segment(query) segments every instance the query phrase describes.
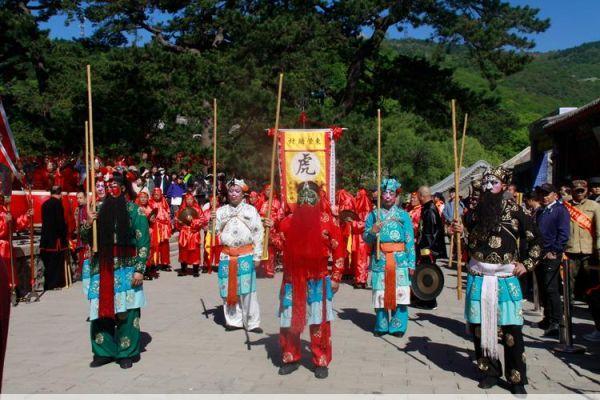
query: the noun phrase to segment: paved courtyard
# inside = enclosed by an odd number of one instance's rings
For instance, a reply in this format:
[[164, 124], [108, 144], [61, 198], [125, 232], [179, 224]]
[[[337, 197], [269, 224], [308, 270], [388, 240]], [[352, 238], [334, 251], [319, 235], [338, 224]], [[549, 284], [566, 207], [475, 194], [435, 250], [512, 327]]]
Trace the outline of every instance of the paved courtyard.
[[[88, 367], [91, 357], [86, 303], [79, 282], [69, 289], [45, 293], [40, 303], [22, 304], [12, 310], [4, 382], [4, 393], [363, 393], [482, 393], [477, 387], [478, 375], [474, 365], [472, 346], [465, 332], [461, 304], [456, 298], [456, 274], [446, 269], [446, 288], [439, 299], [439, 308], [433, 311], [410, 309], [410, 320], [407, 335], [403, 338], [390, 337], [376, 338], [371, 333], [374, 317], [370, 304], [370, 291], [355, 290], [348, 284], [342, 285], [334, 300], [338, 315], [333, 325], [333, 359], [328, 380], [316, 380], [310, 369], [307, 331], [303, 336], [305, 351], [302, 368], [289, 376], [281, 377], [277, 374], [280, 358], [276, 312], [281, 273], [274, 280], [258, 279], [258, 286], [264, 334], [251, 334], [251, 350], [247, 350], [243, 331], [224, 332], [221, 302], [218, 296], [216, 274], [193, 277], [177, 277], [175, 272], [163, 272], [160, 279], [144, 283], [150, 305], [142, 311], [143, 351], [140, 359], [131, 370], [121, 370], [116, 363], [95, 370]], [[542, 331], [532, 326], [540, 317], [528, 316], [525, 331], [530, 393], [600, 393], [600, 346], [589, 347], [586, 355], [561, 355], [551, 352], [551, 346], [557, 341], [540, 338]], [[593, 325], [585, 308], [576, 307], [574, 326], [577, 343], [585, 344], [580, 335], [591, 331]], [[506, 389], [496, 387], [487, 393], [507, 393]], [[208, 309], [208, 319], [204, 313], [201, 298]], [[528, 302], [524, 308], [532, 309]]]

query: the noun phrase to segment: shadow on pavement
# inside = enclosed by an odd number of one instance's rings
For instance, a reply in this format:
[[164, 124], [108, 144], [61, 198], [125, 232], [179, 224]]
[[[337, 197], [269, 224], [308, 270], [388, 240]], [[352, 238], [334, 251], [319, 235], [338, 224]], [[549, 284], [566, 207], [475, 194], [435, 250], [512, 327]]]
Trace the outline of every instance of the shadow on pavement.
[[420, 354], [436, 365], [441, 369], [447, 372], [453, 372], [465, 378], [478, 382], [481, 377], [477, 372], [470, 356], [470, 352], [465, 349], [442, 343], [432, 342], [429, 337], [423, 337], [411, 336], [403, 351], [408, 354], [416, 352]]
[[466, 331], [465, 323], [462, 321], [450, 318], [443, 317], [439, 315], [424, 313], [420, 312], [416, 314], [416, 319], [419, 320], [427, 321], [443, 329], [447, 330], [451, 332], [455, 335], [462, 338], [469, 340], [470, 338]]
[[364, 331], [372, 333], [375, 325], [376, 319], [374, 313], [367, 313], [359, 311], [355, 308], [343, 308], [337, 311], [337, 316], [342, 320], [347, 320], [351, 322]]
[[[257, 346], [264, 346], [265, 350], [267, 353], [267, 358], [272, 362], [273, 366], [278, 368], [282, 366], [282, 360], [281, 349], [279, 341], [279, 334], [267, 334], [267, 336], [255, 341], [250, 342], [253, 350], [255, 350]], [[304, 367], [312, 371], [314, 367], [311, 360], [311, 352], [309, 342], [301, 340], [302, 353], [301, 364]], [[308, 334], [308, 326], [304, 333]]]

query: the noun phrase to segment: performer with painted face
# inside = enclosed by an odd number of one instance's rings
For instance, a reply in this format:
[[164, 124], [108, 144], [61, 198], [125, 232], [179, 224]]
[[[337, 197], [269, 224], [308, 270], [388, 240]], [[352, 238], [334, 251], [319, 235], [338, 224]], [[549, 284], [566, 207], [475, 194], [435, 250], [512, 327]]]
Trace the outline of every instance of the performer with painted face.
[[[283, 365], [279, 369], [279, 375], [287, 375], [299, 368], [302, 348], [300, 336], [308, 323], [310, 329], [312, 360], [315, 367], [314, 373], [316, 378], [323, 379], [328, 376], [328, 369], [332, 356], [330, 323], [333, 319], [332, 299], [334, 293], [338, 290], [344, 267], [344, 252], [339, 225], [336, 218], [322, 209], [318, 186], [313, 182], [305, 182], [298, 185], [298, 202], [295, 211], [280, 222], [279, 227], [284, 243], [284, 262], [282, 286], [280, 292], [280, 343], [282, 350]], [[331, 253], [333, 264], [331, 275], [328, 270], [328, 260]], [[271, 226], [272, 220], [266, 220], [265, 224]]]
[[98, 367], [116, 360], [124, 370], [131, 367], [133, 360], [140, 354], [140, 308], [146, 304], [142, 283], [150, 244], [147, 218], [142, 210], [132, 201], [133, 192], [129, 184], [121, 174], [115, 174], [109, 185], [109, 193], [98, 212], [90, 212], [87, 221], [81, 228], [81, 236], [87, 243], [91, 241], [92, 222], [97, 216], [98, 242], [98, 252], [93, 255], [90, 261], [89, 274], [83, 278], [84, 293], [90, 302], [91, 343], [94, 357], [89, 367]]
[[[505, 372], [513, 394], [521, 394], [526, 393], [524, 386], [527, 382], [522, 327], [523, 323], [522, 302], [523, 297], [518, 277], [534, 269], [541, 254], [541, 247], [536, 228], [518, 205], [511, 199], [505, 199], [503, 195], [511, 179], [511, 173], [501, 166], [487, 171], [483, 178], [482, 185], [483, 191], [474, 209], [467, 212], [464, 219], [468, 237], [467, 241], [471, 256], [468, 266], [469, 272], [466, 287], [465, 316], [473, 336], [478, 368], [486, 377], [479, 382], [479, 388], [487, 389], [497, 384], [498, 380], [502, 375], [502, 365], [499, 359], [498, 340], [500, 336], [504, 349]], [[460, 222], [455, 220], [452, 225], [452, 232], [463, 232], [463, 227]]]
[[243, 180], [234, 179], [227, 184], [228, 204], [219, 207], [212, 217], [215, 222], [215, 229], [220, 238], [221, 251], [218, 272], [218, 278], [220, 294], [224, 302], [225, 327], [227, 331], [241, 329], [246, 325], [249, 332], [262, 333], [260, 322], [260, 313], [256, 290], [256, 269], [260, 263], [262, 252], [264, 230], [261, 219], [256, 209], [251, 205], [243, 202], [244, 192], [247, 187]]
[[[376, 315], [376, 321], [374, 331], [375, 336], [381, 336], [388, 333], [394, 336], [401, 337], [405, 334], [408, 322], [408, 312], [407, 307], [410, 303], [410, 280], [415, 268], [415, 249], [413, 225], [410, 215], [395, 204], [400, 187], [400, 183], [391, 177], [383, 180], [381, 187], [382, 208], [371, 212], [367, 218], [363, 240], [372, 245], [371, 261], [370, 266], [372, 273], [372, 302]], [[376, 251], [379, 237], [379, 253]]]

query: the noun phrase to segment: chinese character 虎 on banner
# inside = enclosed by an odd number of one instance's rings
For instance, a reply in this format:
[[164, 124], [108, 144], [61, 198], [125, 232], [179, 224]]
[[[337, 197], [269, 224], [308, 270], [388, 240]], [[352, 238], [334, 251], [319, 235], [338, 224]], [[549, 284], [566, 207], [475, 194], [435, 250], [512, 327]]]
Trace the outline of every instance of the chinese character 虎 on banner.
[[290, 129], [279, 131], [279, 161], [282, 192], [282, 199], [293, 209], [297, 200], [297, 185], [302, 182], [313, 181], [322, 187], [328, 195], [335, 192], [335, 159], [333, 134], [331, 129]]

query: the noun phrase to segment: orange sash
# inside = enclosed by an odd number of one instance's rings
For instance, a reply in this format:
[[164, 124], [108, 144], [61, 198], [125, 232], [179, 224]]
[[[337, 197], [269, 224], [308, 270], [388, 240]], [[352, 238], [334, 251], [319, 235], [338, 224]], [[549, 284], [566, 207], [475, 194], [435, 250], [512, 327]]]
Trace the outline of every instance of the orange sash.
[[568, 211], [571, 219], [574, 222], [580, 227], [585, 230], [591, 235], [593, 236], [592, 223], [592, 219], [589, 217], [582, 211], [573, 205], [569, 202], [563, 202]]
[[405, 252], [405, 243], [380, 243], [380, 249], [385, 255], [385, 275], [384, 279], [385, 283], [384, 300], [384, 308], [388, 310], [395, 310], [397, 306], [396, 299], [396, 263], [394, 253], [399, 252]]
[[228, 305], [235, 305], [238, 301], [238, 297], [237, 293], [238, 289], [238, 256], [250, 254], [253, 252], [253, 244], [249, 244], [238, 247], [232, 247], [224, 246], [221, 251], [229, 256], [229, 263], [228, 267], [229, 271], [228, 278], [228, 288], [226, 301]]

